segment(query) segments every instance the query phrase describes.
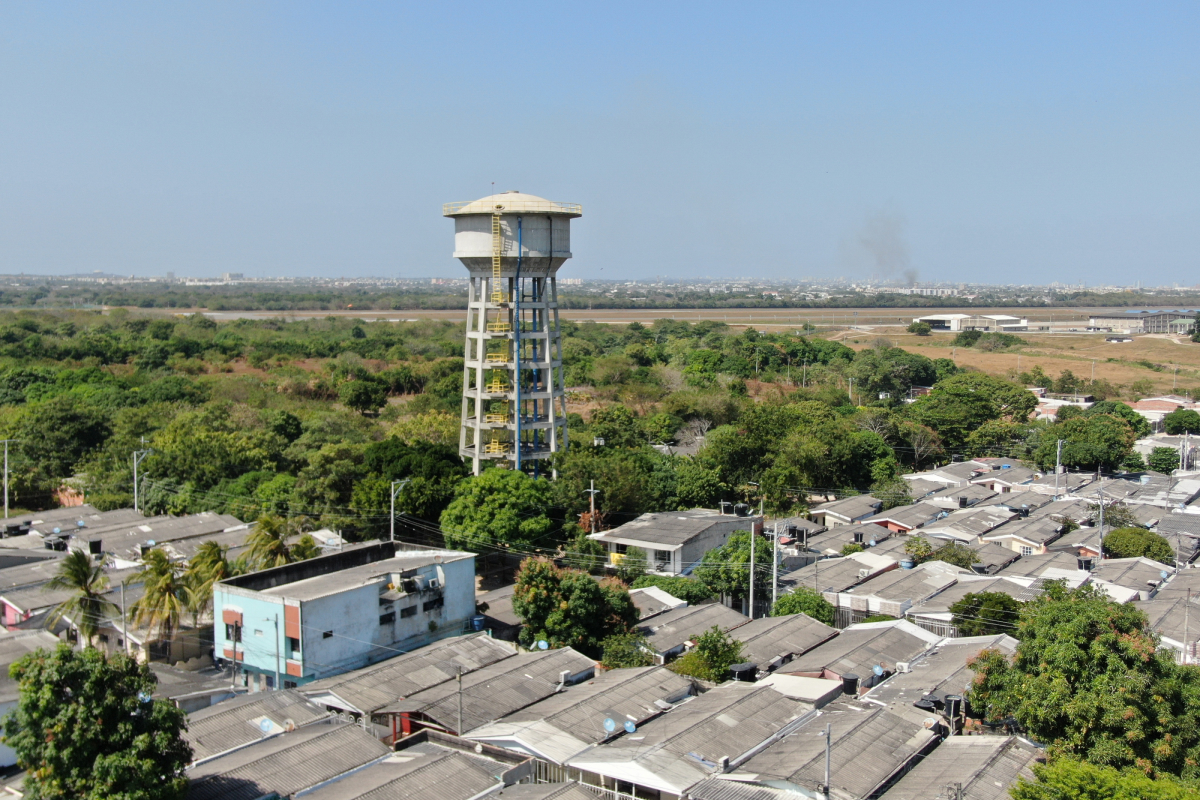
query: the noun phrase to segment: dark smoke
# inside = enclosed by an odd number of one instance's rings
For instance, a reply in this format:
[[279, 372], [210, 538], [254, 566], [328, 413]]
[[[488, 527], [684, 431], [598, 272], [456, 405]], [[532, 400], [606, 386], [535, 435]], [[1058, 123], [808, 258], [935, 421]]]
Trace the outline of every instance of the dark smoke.
[[891, 280], [901, 275], [909, 287], [915, 285], [918, 278], [918, 271], [910, 265], [909, 253], [904, 237], [904, 217], [896, 213], [880, 212], [867, 220], [857, 237], [857, 242], [870, 256], [873, 261], [873, 278], [880, 280]]

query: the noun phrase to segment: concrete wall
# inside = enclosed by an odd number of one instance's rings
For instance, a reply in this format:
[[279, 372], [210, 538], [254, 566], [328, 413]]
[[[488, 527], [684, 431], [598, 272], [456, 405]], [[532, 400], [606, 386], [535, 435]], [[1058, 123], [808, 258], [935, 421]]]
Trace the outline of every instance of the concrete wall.
[[698, 536], [685, 543], [678, 552], [681, 571], [690, 572], [702, 559], [705, 553], [726, 543], [732, 533], [739, 530], [750, 531], [761, 534], [762, 528], [761, 518], [728, 516], [724, 518], [717, 518], [711, 526]]

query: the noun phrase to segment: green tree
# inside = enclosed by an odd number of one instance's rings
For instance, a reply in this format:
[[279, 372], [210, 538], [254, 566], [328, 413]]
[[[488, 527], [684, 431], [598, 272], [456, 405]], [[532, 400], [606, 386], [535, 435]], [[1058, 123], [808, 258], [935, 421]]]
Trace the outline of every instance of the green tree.
[[1177, 665], [1172, 655], [1158, 649], [1158, 639], [1142, 611], [1130, 605], [1115, 603], [1097, 587], [1085, 586], [1071, 591], [1052, 581], [1042, 596], [1024, 604], [1014, 636], [1020, 642], [1012, 661], [997, 651], [985, 651], [970, 664], [977, 675], [969, 696], [970, 706], [990, 720], [1013, 718], [1031, 739], [1048, 744], [1053, 754], [1074, 756], [1101, 765], [1159, 770], [1188, 778], [1197, 776], [1200, 735], [1194, 713], [1198, 680], [1196, 668]]
[[[699, 565], [694, 571], [697, 578], [709, 587], [713, 594], [738, 599], [747, 597], [749, 593], [751, 554], [750, 533], [746, 531], [734, 531], [724, 545], [705, 552]], [[756, 595], [760, 598], [766, 597], [771, 573], [772, 544], [764, 537], [756, 535], [754, 548], [755, 580]]]
[[925, 536], [921, 535], [912, 535], [907, 537], [904, 547], [904, 551], [915, 563], [919, 564], [933, 559], [934, 548]]
[[1171, 435], [1181, 435], [1188, 433], [1195, 435], [1200, 433], [1200, 412], [1189, 409], [1178, 408], [1163, 417], [1164, 431]]
[[602, 641], [602, 647], [603, 655], [600, 663], [607, 669], [644, 667], [653, 665], [655, 660], [645, 636], [636, 632], [613, 634]]
[[1096, 403], [1085, 411], [1085, 415], [1111, 414], [1124, 420], [1134, 431], [1139, 438], [1151, 434], [1151, 427], [1149, 421], [1130, 406], [1122, 402], [1111, 400], [1104, 400]]
[[1010, 596], [1000, 592], [982, 592], [980, 593], [969, 593], [950, 606], [953, 625], [957, 628], [959, 636], [982, 636], [998, 634], [1014, 635], [1020, 611], [1021, 603]]
[[963, 447], [969, 435], [987, 422], [994, 420], [1024, 423], [1037, 404], [1037, 397], [1023, 387], [1002, 379], [972, 372], [953, 375], [938, 382], [930, 393], [909, 406], [906, 412], [911, 419], [936, 431], [947, 447], [956, 452]]
[[[275, 515], [263, 514], [257, 521], [253, 530], [247, 538], [247, 562], [256, 570], [266, 569], [313, 557], [313, 550], [316, 546], [312, 537], [303, 535], [302, 530], [305, 523], [302, 517], [286, 519]], [[289, 545], [290, 538], [300, 535], [300, 541], [294, 545]]]
[[1076, 416], [1047, 428], [1034, 455], [1038, 464], [1046, 468], [1052, 468], [1055, 464], [1057, 440], [1065, 440], [1062, 450], [1062, 464], [1067, 467], [1085, 470], [1103, 469], [1112, 472], [1123, 462], [1136, 439], [1135, 431], [1122, 419], [1113, 415], [1101, 414], [1092, 416], [1084, 415]]
[[1103, 545], [1105, 556], [1112, 558], [1129, 558], [1144, 557], [1169, 565], [1175, 565], [1175, 554], [1169, 541], [1163, 537], [1141, 527], [1125, 527], [1113, 530], [1103, 537]]
[[130, 607], [131, 619], [134, 623], [145, 627], [154, 639], [169, 642], [187, 608], [187, 594], [182, 565], [172, 561], [161, 548], [151, 548], [143, 558], [143, 567], [137, 575], [143, 586], [143, 594]]
[[1151, 777], [1139, 770], [1121, 770], [1068, 758], [1056, 758], [1045, 764], [1034, 764], [1032, 768], [1037, 781], [1029, 781], [1023, 778], [1009, 790], [1013, 800], [1200, 800], [1200, 790], [1183, 784], [1168, 776]]
[[1178, 451], [1173, 448], [1167, 447], [1154, 447], [1146, 461], [1149, 469], [1160, 473], [1169, 474], [1179, 467], [1180, 461], [1180, 456]]
[[639, 616], [626, 588], [615, 580], [596, 581], [585, 572], [560, 569], [547, 559], [531, 558], [523, 562], [514, 588], [513, 610], [522, 620], [521, 642], [528, 646], [543, 639], [553, 647], [570, 646], [591, 657], [598, 658], [602, 653], [602, 642], [613, 635], [630, 632]]
[[915, 334], [919, 336], [929, 336], [932, 332], [932, 327], [930, 324], [923, 322], [913, 322], [906, 328], [906, 332]]
[[67, 590], [74, 593], [71, 597], [56, 607], [50, 618], [51, 624], [64, 617], [73, 620], [77, 628], [90, 645], [98, 632], [100, 623], [112, 614], [119, 614], [119, 608], [106, 598], [109, 581], [102, 564], [95, 563], [88, 553], [73, 548], [59, 563], [56, 573], [46, 584], [48, 590]]
[[698, 580], [682, 576], [645, 575], [634, 580], [631, 588], [642, 588], [654, 586], [681, 600], [693, 605], [712, 599], [714, 593], [710, 587]]
[[958, 542], [951, 542], [933, 551], [929, 560], [940, 561], [969, 570], [980, 560], [976, 552], [969, 547]]
[[717, 627], [713, 627], [695, 637], [695, 646], [670, 665], [670, 669], [681, 674], [712, 682], [722, 682], [728, 677], [730, 666], [740, 662], [742, 643]]
[[4, 719], [5, 742], [16, 751], [19, 765], [27, 771], [23, 788], [26, 797], [42, 800], [183, 800], [189, 785], [184, 770], [193, 752], [183, 737], [186, 715], [170, 701], [150, 699], [158, 682], [149, 667], [121, 654], [110, 657], [91, 647], [78, 652], [63, 644], [53, 651], [37, 650], [13, 664], [9, 672], [20, 688], [16, 709]]
[[564, 552], [564, 561], [569, 568], [597, 574], [603, 574], [608, 558], [607, 548], [602, 542], [589, 538], [588, 534], [582, 530], [567, 543]]
[[863, 552], [865, 548], [863, 545], [856, 543], [848, 543], [842, 546], [841, 553], [842, 556], [848, 556], [859, 552]]
[[339, 400], [348, 408], [358, 411], [363, 414], [377, 411], [387, 405], [387, 386], [383, 383], [370, 377], [364, 377], [358, 379], [347, 381], [340, 386], [338, 390]]
[[626, 585], [630, 585], [638, 578], [646, 574], [648, 567], [648, 563], [645, 551], [639, 548], [629, 548], [621, 559], [615, 571], [615, 576]]
[[534, 479], [519, 470], [488, 469], [479, 475], [462, 480], [456, 489], [454, 498], [439, 518], [447, 547], [468, 549], [474, 551], [493, 546], [526, 547], [538, 543], [554, 530], [554, 523], [544, 512], [552, 503], [551, 496], [552, 488], [546, 479]]
[[798, 587], [779, 598], [775, 603], [771, 611], [771, 616], [785, 616], [795, 614], [804, 614], [826, 625], [833, 625], [835, 620], [835, 607], [828, 602], [820, 592], [806, 587]]

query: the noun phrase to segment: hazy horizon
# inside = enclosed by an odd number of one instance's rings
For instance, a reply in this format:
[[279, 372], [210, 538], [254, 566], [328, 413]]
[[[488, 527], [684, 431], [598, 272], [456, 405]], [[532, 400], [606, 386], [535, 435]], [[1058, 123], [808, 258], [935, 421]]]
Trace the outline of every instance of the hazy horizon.
[[981, 283], [1196, 284], [1199, 246], [1200, 10], [1192, 5], [753, 5], [460, 6], [275, 4], [200, 6], [49, 4], [0, 7], [0, 84], [6, 113], [0, 119], [0, 273], [163, 275], [462, 277], [440, 204], [512, 189], [584, 205], [563, 277], [618, 280], [829, 277]]

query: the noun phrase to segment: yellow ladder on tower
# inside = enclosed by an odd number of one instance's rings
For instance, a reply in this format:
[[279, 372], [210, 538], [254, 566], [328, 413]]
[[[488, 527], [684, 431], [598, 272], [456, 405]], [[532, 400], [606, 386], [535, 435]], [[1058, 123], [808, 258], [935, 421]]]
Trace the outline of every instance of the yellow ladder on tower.
[[501, 216], [493, 213], [492, 218], [492, 303], [505, 303], [505, 296], [502, 288], [501, 267], [503, 244], [503, 237], [501, 223]]
[[485, 387], [487, 392], [492, 393], [501, 393], [509, 391], [509, 386], [499, 373], [494, 373], [492, 380]]
[[500, 424], [507, 423], [508, 419], [508, 402], [506, 401], [501, 404], [501, 413], [489, 413], [485, 415], [485, 422], [488, 424]]
[[485, 444], [484, 451], [487, 454], [502, 454], [508, 451], [507, 441], [503, 439], [499, 431], [493, 431], [493, 435], [491, 440]]

